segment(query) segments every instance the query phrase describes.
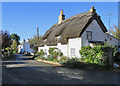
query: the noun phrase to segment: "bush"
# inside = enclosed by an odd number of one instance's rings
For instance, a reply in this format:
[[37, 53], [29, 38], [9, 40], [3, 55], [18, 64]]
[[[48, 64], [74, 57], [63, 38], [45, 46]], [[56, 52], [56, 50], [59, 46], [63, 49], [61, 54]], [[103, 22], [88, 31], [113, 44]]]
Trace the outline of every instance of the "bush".
[[47, 60], [54, 60], [56, 58], [52, 55], [48, 55], [46, 59]]
[[53, 48], [49, 48], [49, 54], [48, 59], [54, 59], [54, 60], [58, 59], [58, 56], [63, 56], [63, 53], [62, 52], [57, 49], [59, 48], [54, 47]]
[[43, 49], [41, 49], [40, 52], [37, 53], [37, 56], [41, 56], [45, 55], [45, 51], [44, 53]]
[[70, 58], [68, 60], [64, 61], [63, 60], [60, 64], [67, 66], [74, 67], [80, 66], [80, 62], [81, 63], [77, 57], [74, 57]]
[[[103, 65], [106, 66], [111, 65], [109, 63], [109, 59], [112, 58], [113, 58], [114, 47], [113, 49], [113, 47], [108, 45], [103, 45], [105, 46], [97, 45], [99, 46], [94, 46], [93, 48], [90, 46], [82, 47], [80, 51], [81, 56], [82, 56], [81, 60], [84, 62], [91, 64], [95, 64], [103, 66]], [[111, 53], [111, 57], [110, 55]]]
[[60, 59], [60, 61], [67, 61], [68, 59], [68, 57], [64, 56], [63, 55]]

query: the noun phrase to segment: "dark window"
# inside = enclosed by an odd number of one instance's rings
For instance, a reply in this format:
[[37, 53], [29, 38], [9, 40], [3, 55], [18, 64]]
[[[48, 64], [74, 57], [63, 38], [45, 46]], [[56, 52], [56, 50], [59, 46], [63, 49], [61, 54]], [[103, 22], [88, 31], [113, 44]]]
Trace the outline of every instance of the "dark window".
[[91, 40], [92, 38], [92, 32], [91, 31], [87, 31], [86, 34], [86, 39], [87, 39]]
[[112, 40], [112, 38], [109, 39]]
[[107, 39], [105, 39], [105, 42], [107, 42]]

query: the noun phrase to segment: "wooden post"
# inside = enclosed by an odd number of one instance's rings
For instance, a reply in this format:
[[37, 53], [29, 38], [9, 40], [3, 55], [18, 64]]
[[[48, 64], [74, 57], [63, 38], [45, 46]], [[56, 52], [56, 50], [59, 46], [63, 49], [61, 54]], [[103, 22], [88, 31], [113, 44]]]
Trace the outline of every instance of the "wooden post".
[[24, 54], [25, 52], [25, 39], [23, 41], [24, 43], [24, 47], [23, 45], [24, 49]]

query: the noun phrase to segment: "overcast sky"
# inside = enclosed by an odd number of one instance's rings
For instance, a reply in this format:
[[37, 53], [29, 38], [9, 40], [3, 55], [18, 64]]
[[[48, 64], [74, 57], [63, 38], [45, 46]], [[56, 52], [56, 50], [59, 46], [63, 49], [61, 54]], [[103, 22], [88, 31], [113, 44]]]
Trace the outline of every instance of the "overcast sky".
[[39, 34], [43, 35], [46, 31], [47, 30], [54, 24], [58, 22], [58, 17], [60, 13], [60, 10], [63, 9], [64, 11], [65, 17], [68, 18], [77, 14], [86, 12], [90, 10], [93, 5], [97, 12], [99, 16], [100, 15], [103, 22], [107, 28], [108, 30], [109, 26], [108, 19], [107, 15], [112, 14], [111, 19], [111, 26], [116, 25], [118, 25], [118, 3], [116, 2], [90, 2], [92, 3], [84, 2], [3, 2], [2, 5], [2, 28], [3, 30], [7, 30], [11, 33], [9, 34], [16, 33], [21, 37], [21, 43], [24, 39], [28, 40], [26, 39], [33, 37], [33, 35], [35, 35], [37, 31], [37, 27], [39, 27], [40, 31]]

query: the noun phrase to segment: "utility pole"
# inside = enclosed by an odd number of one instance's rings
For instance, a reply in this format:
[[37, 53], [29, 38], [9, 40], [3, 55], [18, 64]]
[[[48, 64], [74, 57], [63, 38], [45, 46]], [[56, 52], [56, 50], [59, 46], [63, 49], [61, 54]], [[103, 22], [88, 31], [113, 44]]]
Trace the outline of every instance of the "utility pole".
[[39, 43], [39, 28], [37, 26], [37, 49], [38, 51]]
[[25, 52], [25, 39], [23, 40], [24, 46], [23, 45], [24, 48], [24, 54]]
[[107, 16], [109, 19], [109, 30], [108, 30], [109, 32], [111, 27], [110, 24], [110, 18], [112, 15], [113, 14], [108, 14]]

